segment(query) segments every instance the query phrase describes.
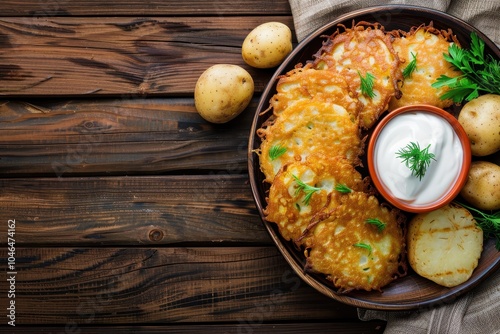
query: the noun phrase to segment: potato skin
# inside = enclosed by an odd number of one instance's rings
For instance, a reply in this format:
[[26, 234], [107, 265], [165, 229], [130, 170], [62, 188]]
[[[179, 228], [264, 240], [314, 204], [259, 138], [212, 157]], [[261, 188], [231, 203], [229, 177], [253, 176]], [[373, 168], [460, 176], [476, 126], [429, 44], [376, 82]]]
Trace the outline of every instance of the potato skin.
[[486, 156], [494, 153], [500, 150], [500, 95], [492, 94], [485, 94], [466, 103], [463, 107], [459, 115], [458, 120], [468, 135], [471, 143], [471, 151], [473, 156]]
[[486, 161], [473, 161], [471, 165], [468, 176], [468, 180], [459, 194], [469, 203], [474, 207], [484, 210], [496, 210], [500, 209], [500, 167], [494, 163]]
[[248, 105], [254, 93], [254, 82], [250, 74], [240, 66], [228, 64], [218, 64], [210, 67], [201, 74], [196, 84], [194, 92], [195, 107], [199, 114], [206, 120], [213, 123], [225, 123], [231, 120], [240, 114]]
[[260, 25], [253, 29], [246, 37], [242, 45], [242, 59], [249, 65], [256, 68], [270, 68], [278, 66], [292, 50], [292, 34], [290, 28], [285, 24], [278, 22], [268, 22]]
[[471, 213], [463, 207], [454, 204], [450, 204], [439, 209], [426, 213], [418, 214], [411, 219], [408, 225], [407, 243], [408, 247], [408, 257], [409, 263], [416, 273], [442, 286], [451, 287], [458, 285], [468, 280], [477, 266], [483, 247], [483, 231], [477, 225]]

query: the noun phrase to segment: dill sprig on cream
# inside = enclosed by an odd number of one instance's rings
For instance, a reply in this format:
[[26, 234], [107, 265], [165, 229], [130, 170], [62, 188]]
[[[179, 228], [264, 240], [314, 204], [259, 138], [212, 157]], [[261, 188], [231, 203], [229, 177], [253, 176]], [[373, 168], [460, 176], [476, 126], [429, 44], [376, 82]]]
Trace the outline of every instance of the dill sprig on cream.
[[421, 150], [419, 143], [411, 142], [408, 145], [402, 148], [396, 153], [398, 158], [402, 159], [405, 164], [411, 171], [413, 176], [417, 177], [421, 180], [430, 164], [432, 160], [436, 160], [434, 154], [429, 152], [430, 144], [425, 148]]

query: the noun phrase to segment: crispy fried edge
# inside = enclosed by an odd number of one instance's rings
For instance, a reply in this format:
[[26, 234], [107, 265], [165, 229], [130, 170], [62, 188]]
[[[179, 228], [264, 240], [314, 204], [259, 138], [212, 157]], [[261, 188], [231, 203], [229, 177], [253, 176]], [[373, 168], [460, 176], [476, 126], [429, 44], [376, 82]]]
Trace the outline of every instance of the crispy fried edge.
[[390, 32], [386, 32], [384, 26], [379, 23], [372, 23], [364, 21], [361, 21], [357, 23], [353, 20], [351, 29], [342, 24], [338, 24], [337, 30], [330, 35], [323, 35], [322, 37], [327, 39], [323, 43], [322, 47], [313, 55], [312, 63], [321, 58], [324, 53], [330, 53], [335, 45], [339, 42], [344, 42], [348, 38], [345, 33], [368, 30], [379, 31], [381, 39], [387, 47], [394, 57], [394, 61], [391, 67], [392, 69], [391, 74], [392, 84], [395, 90], [394, 96], [399, 99], [402, 93], [399, 88], [398, 82], [402, 81], [403, 79], [402, 73], [399, 68], [401, 61], [397, 53], [394, 49], [392, 43], [393, 39], [395, 38], [394, 31]]
[[[388, 203], [379, 201], [379, 205], [388, 209], [395, 216], [397, 225], [401, 230], [402, 245], [401, 246], [401, 252], [398, 256], [398, 266], [397, 264], [398, 271], [394, 272], [390, 280], [387, 284], [376, 289], [372, 289], [372, 291], [377, 291], [382, 292], [385, 286], [399, 278], [405, 277], [408, 272], [407, 249], [407, 234], [406, 217], [402, 211], [389, 205]], [[304, 272], [308, 272], [327, 276], [325, 273], [319, 272], [313, 269], [308, 259], [309, 248], [304, 248], [304, 254], [306, 258], [306, 262], [303, 268]], [[357, 290], [368, 291], [363, 288], [357, 287], [347, 288], [337, 287], [331, 279], [325, 278], [334, 285], [338, 294], [346, 294], [352, 291]], [[329, 218], [331, 214], [333, 214], [336, 209], [336, 207], [329, 212], [324, 212], [321, 216], [322, 220], [318, 220], [317, 222], [311, 222], [314, 226], [308, 226], [303, 235], [310, 232], [312, 228], [320, 222]]]

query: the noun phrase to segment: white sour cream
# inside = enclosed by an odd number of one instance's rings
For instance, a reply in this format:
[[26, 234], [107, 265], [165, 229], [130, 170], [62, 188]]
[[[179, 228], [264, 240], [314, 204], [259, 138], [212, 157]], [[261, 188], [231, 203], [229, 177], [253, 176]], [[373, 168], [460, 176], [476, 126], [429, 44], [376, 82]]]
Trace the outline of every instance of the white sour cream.
[[[375, 145], [374, 156], [374, 167], [381, 182], [393, 196], [409, 204], [418, 206], [433, 203], [446, 195], [457, 179], [463, 164], [464, 154], [460, 140], [449, 122], [439, 116], [426, 112], [409, 112], [396, 116], [388, 122], [380, 133]], [[419, 143], [421, 150], [430, 145], [429, 152], [434, 154], [435, 158], [430, 164], [421, 180], [417, 177], [412, 175], [410, 170], [401, 159], [397, 157], [397, 152], [411, 142]]]

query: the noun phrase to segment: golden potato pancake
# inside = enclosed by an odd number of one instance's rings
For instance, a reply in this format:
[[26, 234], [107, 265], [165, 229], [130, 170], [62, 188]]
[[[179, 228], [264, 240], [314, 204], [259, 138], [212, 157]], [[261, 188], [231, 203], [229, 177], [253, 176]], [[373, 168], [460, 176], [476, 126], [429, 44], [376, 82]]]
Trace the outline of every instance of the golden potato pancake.
[[271, 186], [267, 201], [268, 205], [264, 212], [268, 221], [276, 223], [282, 236], [287, 240], [291, 240], [297, 244], [303, 243], [305, 240], [299, 243], [299, 239], [311, 221], [319, 216], [330, 207], [336, 207], [340, 202], [340, 198], [344, 193], [340, 191], [347, 188], [356, 191], [364, 191], [365, 184], [360, 173], [344, 158], [319, 155], [313, 155], [308, 157], [306, 161], [295, 162], [285, 165], [281, 171], [277, 174]]
[[310, 248], [306, 253], [307, 257], [306, 269], [325, 274], [341, 292], [347, 292], [353, 290], [379, 290], [393, 280], [406, 274], [405, 247], [405, 236], [402, 228], [403, 218], [399, 211], [379, 204], [375, 196], [360, 192], [354, 192], [342, 197], [342, 204], [332, 211], [329, 217], [313, 226], [310, 231]]
[[[317, 69], [333, 71], [337, 72], [347, 80], [352, 91], [356, 92], [358, 98], [363, 106], [360, 116], [360, 125], [366, 129], [371, 128], [382, 113], [387, 110], [388, 104], [391, 98], [401, 96], [397, 82], [403, 79], [399, 65], [400, 61], [397, 54], [392, 46], [391, 38], [380, 25], [361, 22], [351, 28], [346, 28], [342, 34], [338, 31], [332, 34], [315, 56], [312, 66]], [[369, 76], [373, 76], [373, 96], [362, 91], [362, 76], [364, 80]]]
[[[390, 100], [401, 96], [399, 82], [403, 79], [400, 59], [392, 46], [393, 35], [387, 34], [381, 25], [361, 22], [349, 29], [344, 27], [331, 35], [311, 61], [304, 66], [300, 63], [292, 70], [278, 77], [276, 92], [270, 100], [267, 112], [273, 112], [257, 132], [262, 141], [260, 146], [256, 151], [265, 180], [270, 185], [266, 200], [267, 206], [264, 211], [266, 221], [276, 224], [282, 237], [304, 251], [306, 258], [306, 270], [324, 274], [341, 293], [356, 290], [379, 290], [393, 280], [406, 274], [405, 216], [399, 211], [379, 202], [369, 182], [356, 168], [360, 165], [364, 147], [362, 133], [371, 128], [388, 107]], [[366, 79], [373, 76], [373, 90], [366, 90]]]
[[[397, 99], [393, 97], [390, 102], [389, 107], [389, 111], [405, 105], [414, 104], [428, 104], [443, 108], [450, 107], [454, 102], [450, 99], [443, 100], [439, 97], [448, 91], [448, 87], [436, 88], [431, 86], [442, 74], [452, 78], [461, 75], [461, 71], [456, 70], [444, 59], [443, 54], [447, 54], [449, 46], [453, 43], [458, 43], [454, 38], [450, 32], [441, 31], [430, 26], [421, 26], [406, 33], [400, 32], [398, 37], [393, 41], [393, 45], [401, 60], [400, 70], [404, 72], [409, 71], [403, 82], [398, 83], [402, 94], [401, 98]], [[414, 67], [413, 71], [409, 70]]]
[[265, 181], [271, 183], [278, 172], [286, 163], [305, 160], [310, 154], [325, 154], [345, 157], [353, 163], [357, 163], [362, 150], [362, 142], [357, 119], [353, 119], [343, 106], [331, 103], [307, 100], [301, 100], [288, 107], [269, 125], [259, 131], [259, 135], [263, 137], [259, 152], [260, 164], [261, 169], [265, 176]]
[[333, 103], [344, 107], [350, 115], [357, 118], [361, 105], [355, 94], [351, 92], [349, 86], [344, 78], [336, 72], [329, 71], [316, 70], [307, 66], [305, 67], [298, 66], [284, 75], [279, 77], [276, 88], [276, 93], [270, 101], [270, 105], [273, 109], [274, 116], [276, 116], [293, 104], [302, 100], [313, 100], [323, 102]]

